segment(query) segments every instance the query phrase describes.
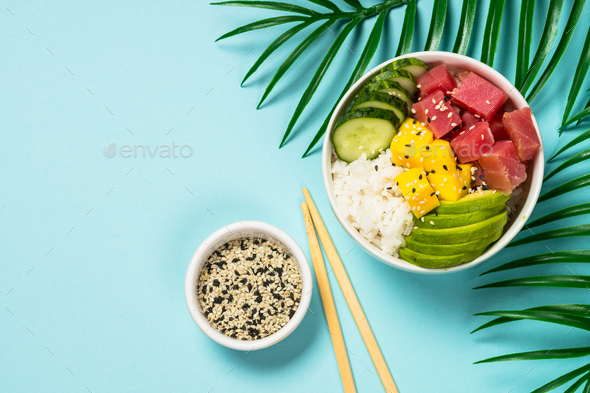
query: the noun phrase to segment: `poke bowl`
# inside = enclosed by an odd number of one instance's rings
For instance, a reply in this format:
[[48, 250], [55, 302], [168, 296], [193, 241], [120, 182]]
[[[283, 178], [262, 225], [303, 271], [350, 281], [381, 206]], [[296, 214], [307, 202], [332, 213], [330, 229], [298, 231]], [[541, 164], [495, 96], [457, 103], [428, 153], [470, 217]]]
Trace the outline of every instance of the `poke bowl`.
[[521, 230], [534, 209], [541, 189], [544, 169], [544, 154], [540, 130], [528, 103], [520, 93], [502, 74], [485, 64], [463, 55], [437, 51], [411, 53], [384, 62], [367, 73], [353, 85], [341, 99], [331, 117], [324, 140], [322, 162], [324, 185], [334, 214], [347, 233], [367, 252], [384, 263], [406, 271], [428, 274], [450, 273], [478, 265], [501, 251]]

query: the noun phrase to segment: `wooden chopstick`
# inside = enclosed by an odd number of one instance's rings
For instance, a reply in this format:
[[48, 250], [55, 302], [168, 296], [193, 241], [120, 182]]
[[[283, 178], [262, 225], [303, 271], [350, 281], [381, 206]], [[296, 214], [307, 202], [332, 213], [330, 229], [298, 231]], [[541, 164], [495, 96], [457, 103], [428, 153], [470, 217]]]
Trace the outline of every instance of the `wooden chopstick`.
[[312, 260], [317, 282], [329, 329], [345, 393], [356, 393], [356, 389], [350, 364], [333, 297], [326, 268], [320, 247], [307, 204], [304, 201], [301, 205], [309, 243]]
[[373, 362], [376, 370], [387, 393], [399, 393], [391, 374], [363, 310], [337, 251], [315, 205], [307, 188], [303, 188], [303, 192], [317, 232], [325, 252], [332, 267], [343, 294]]

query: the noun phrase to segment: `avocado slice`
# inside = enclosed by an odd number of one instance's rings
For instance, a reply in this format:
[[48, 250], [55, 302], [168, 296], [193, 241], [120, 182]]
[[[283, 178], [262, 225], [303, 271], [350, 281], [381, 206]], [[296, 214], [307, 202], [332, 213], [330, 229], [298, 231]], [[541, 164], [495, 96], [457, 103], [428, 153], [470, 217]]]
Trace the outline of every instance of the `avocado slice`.
[[502, 204], [486, 210], [482, 210], [469, 213], [457, 214], [444, 214], [430, 213], [424, 216], [424, 220], [415, 218], [414, 220], [415, 226], [420, 228], [435, 229], [442, 229], [460, 227], [469, 225], [484, 221], [494, 216], [499, 214], [504, 210], [506, 210], [506, 206]]
[[470, 252], [487, 246], [501, 237], [503, 233], [503, 228], [501, 228], [492, 234], [481, 239], [465, 243], [453, 244], [429, 244], [420, 242], [415, 240], [410, 236], [405, 238], [406, 247], [413, 251], [424, 254], [435, 256], [448, 256], [457, 255]]
[[415, 265], [426, 268], [441, 268], [455, 266], [473, 260], [483, 253], [488, 248], [486, 247], [482, 248], [466, 253], [455, 255], [447, 256], [422, 254], [405, 247], [400, 249], [399, 252], [402, 259]]
[[439, 206], [436, 210], [438, 214], [461, 214], [494, 208], [500, 205], [505, 205], [511, 195], [504, 195], [499, 192], [493, 192], [489, 190], [481, 192], [476, 192], [468, 194], [456, 201], [440, 201], [441, 206]]
[[[412, 236], [414, 240], [424, 243], [443, 244], [454, 244], [471, 242], [482, 238], [494, 233], [499, 229], [503, 228], [507, 221], [507, 211], [503, 212], [493, 217], [478, 223], [456, 228], [436, 229], [417, 228], [412, 231]], [[435, 228], [436, 226], [431, 227]]]

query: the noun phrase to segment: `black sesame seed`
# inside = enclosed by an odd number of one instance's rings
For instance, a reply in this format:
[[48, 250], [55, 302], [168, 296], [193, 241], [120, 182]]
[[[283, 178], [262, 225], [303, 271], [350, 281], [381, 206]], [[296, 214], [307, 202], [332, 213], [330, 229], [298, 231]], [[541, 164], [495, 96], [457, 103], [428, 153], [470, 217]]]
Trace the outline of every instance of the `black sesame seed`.
[[432, 172], [430, 173], [435, 174], [436, 173], [434, 169], [430, 171]]
[[416, 189], [414, 188], [412, 188], [412, 193], [415, 193], [416, 191]]
[[431, 119], [432, 118], [428, 117], [427, 118], [428, 123], [431, 123]]
[[254, 240], [253, 244], [254, 243], [256, 245], [260, 244], [259, 243], [259, 241], [258, 240]]
[[417, 121], [415, 118], [413, 121], [413, 124], [416, 124], [417, 122]]
[[423, 178], [422, 174], [419, 175], [419, 180], [422, 180]]
[[375, 170], [378, 171], [378, 165], [375, 165]]
[[435, 216], [438, 216], [438, 213], [436, 209], [432, 211], [435, 213]]
[[243, 280], [242, 278], [239, 282], [243, 284], [246, 284], [247, 280], [245, 277]]
[[433, 192], [430, 194], [431, 197], [435, 195], [437, 193]]
[[467, 190], [465, 189], [468, 187], [464, 186], [462, 188], [463, 190]]
[[387, 190], [391, 190], [393, 188], [391, 187], [387, 187]]
[[485, 177], [483, 175], [479, 175], [479, 177], [481, 180], [485, 180]]
[[406, 147], [411, 147], [411, 144], [405, 144]]
[[445, 165], [443, 165], [443, 169], [447, 170], [448, 172], [448, 167]]
[[456, 165], [456, 168], [460, 171], [462, 171], [462, 168], [458, 165]]
[[429, 146], [426, 146], [426, 149], [427, 151], [431, 149], [430, 148]]
[[262, 302], [262, 298], [263, 297], [259, 296], [255, 298], [255, 301], [258, 303]]
[[212, 285], [216, 287], [218, 287], [220, 284], [219, 280], [215, 279], [214, 278]]
[[407, 159], [410, 157], [407, 155], [403, 156]]
[[220, 303], [224, 300], [223, 299], [222, 297], [215, 297], [213, 301], [214, 304], [222, 304]]

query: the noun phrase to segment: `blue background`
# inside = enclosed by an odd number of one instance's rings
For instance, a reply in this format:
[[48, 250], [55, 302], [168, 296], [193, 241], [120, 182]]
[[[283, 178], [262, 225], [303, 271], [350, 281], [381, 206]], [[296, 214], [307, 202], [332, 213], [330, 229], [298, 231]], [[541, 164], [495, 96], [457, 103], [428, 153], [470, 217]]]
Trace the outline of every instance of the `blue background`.
[[[520, 256], [587, 246], [587, 239], [567, 239], [508, 249], [476, 268], [445, 276], [416, 275], [391, 268], [366, 255], [339, 226], [329, 207], [322, 183], [319, 148], [306, 160], [299, 158], [339, 93], [365, 43], [374, 18], [345, 42], [354, 54], [343, 48], [285, 148], [277, 150], [282, 134], [303, 89], [333, 37], [327, 32], [299, 59], [258, 112], [254, 109], [274, 71], [301, 38], [301, 34], [270, 58], [242, 89], [238, 84], [265, 47], [289, 26], [253, 32], [217, 43], [213, 40], [235, 27], [279, 13], [265, 10], [212, 7], [201, 1], [144, 2], [2, 1], [0, 12], [0, 123], [2, 134], [0, 229], [0, 392], [274, 392], [340, 392], [342, 388], [318, 293], [314, 293], [309, 313], [294, 334], [270, 349], [245, 353], [227, 349], [206, 338], [191, 319], [184, 300], [184, 276], [192, 254], [205, 237], [222, 226], [245, 219], [269, 222], [290, 234], [309, 253], [300, 211], [301, 187], [308, 186], [321, 211], [401, 392], [527, 392], [585, 363], [585, 359], [472, 365], [477, 360], [511, 352], [587, 345], [587, 333], [537, 322], [519, 322], [472, 334], [468, 334], [489, 318], [472, 316], [476, 312], [560, 303], [589, 302], [590, 293], [582, 290], [550, 289], [471, 290], [476, 286], [500, 279], [534, 273], [570, 274], [564, 264], [480, 277], [483, 271]], [[548, 156], [574, 137], [572, 130], [558, 140], [556, 131], [590, 20], [588, 4], [557, 72], [531, 105], [541, 126]], [[359, 393], [383, 391], [381, 385], [334, 277], [330, 277]], [[102, 149], [111, 143], [160, 145], [173, 143], [193, 146], [191, 158], [105, 158]], [[519, 2], [507, 1], [495, 67], [513, 81]], [[403, 17], [403, 6], [390, 12], [383, 39], [371, 67], [394, 56]], [[420, 0], [413, 50], [422, 50], [427, 35], [433, 1]], [[462, 2], [451, 1], [441, 49], [452, 49]], [[589, 199], [582, 191], [538, 205], [533, 217]], [[488, 2], [480, 2], [469, 55], [478, 58]], [[547, 5], [537, 5], [533, 50], [539, 41]], [[545, 190], [586, 171], [584, 164], [550, 180]], [[561, 36], [572, 1], [566, 1], [559, 30]], [[588, 266], [570, 264], [575, 274], [590, 274]], [[573, 110], [577, 114], [588, 97], [583, 94]], [[580, 218], [562, 221], [559, 226], [582, 222]]]

